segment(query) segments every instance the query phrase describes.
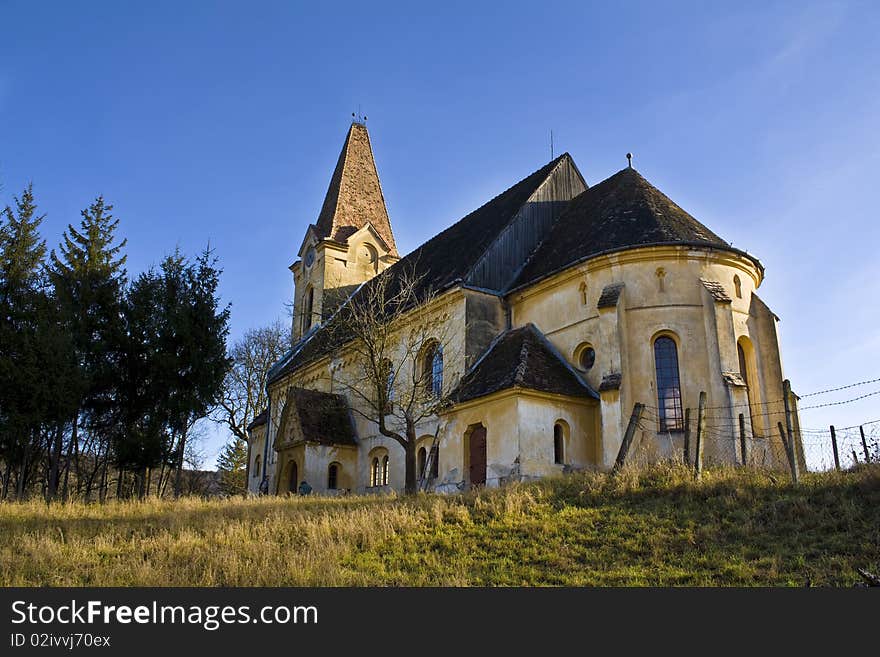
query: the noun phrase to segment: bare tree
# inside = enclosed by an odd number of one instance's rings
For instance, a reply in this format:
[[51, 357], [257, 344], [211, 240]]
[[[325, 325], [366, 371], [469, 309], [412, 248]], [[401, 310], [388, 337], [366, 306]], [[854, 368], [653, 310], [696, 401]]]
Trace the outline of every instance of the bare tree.
[[212, 415], [213, 420], [226, 426], [235, 437], [248, 441], [247, 427], [260, 412], [266, 407], [268, 400], [266, 385], [269, 370], [289, 349], [291, 340], [289, 327], [284, 325], [279, 319], [271, 324], [265, 327], [248, 331], [242, 338], [233, 345], [229, 355], [233, 362], [232, 366], [227, 374], [220, 403]]
[[443, 380], [445, 363], [455, 362], [449, 316], [432, 289], [424, 285], [412, 266], [384, 272], [367, 283], [343, 305], [325, 327], [337, 344], [349, 343], [344, 351], [353, 358], [353, 366], [333, 381], [334, 387], [343, 389], [354, 413], [377, 425], [380, 434], [397, 441], [405, 450], [405, 493], [416, 493], [418, 480], [416, 447], [417, 429], [420, 422], [436, 414], [442, 404]]

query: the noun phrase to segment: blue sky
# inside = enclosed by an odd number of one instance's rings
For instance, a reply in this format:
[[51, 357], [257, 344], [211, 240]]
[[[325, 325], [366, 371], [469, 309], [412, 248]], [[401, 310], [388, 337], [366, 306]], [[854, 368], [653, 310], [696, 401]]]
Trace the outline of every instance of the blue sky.
[[[194, 254], [210, 240], [225, 269], [221, 293], [232, 305], [232, 338], [284, 314], [293, 283], [288, 270], [308, 224], [315, 220], [353, 110], [365, 112], [392, 222], [401, 252], [408, 251], [549, 160], [549, 130], [554, 130], [557, 153], [568, 150], [591, 185], [624, 167], [627, 150], [643, 175], [718, 234], [763, 260], [767, 277], [758, 294], [779, 314], [785, 367], [796, 391], [804, 393], [880, 377], [880, 335], [877, 186], [880, 157], [880, 5], [871, 2], [599, 3], [370, 3], [221, 2], [75, 3], [0, 0], [0, 201], [7, 203], [31, 179], [46, 219], [42, 230], [51, 247], [97, 193], [114, 203], [133, 275], [177, 247]], [[817, 428], [880, 419], [880, 395], [850, 405], [803, 411], [803, 426]], [[879, 389], [876, 383], [812, 401], [836, 401]], [[224, 438], [214, 431], [205, 449], [211, 463]]]

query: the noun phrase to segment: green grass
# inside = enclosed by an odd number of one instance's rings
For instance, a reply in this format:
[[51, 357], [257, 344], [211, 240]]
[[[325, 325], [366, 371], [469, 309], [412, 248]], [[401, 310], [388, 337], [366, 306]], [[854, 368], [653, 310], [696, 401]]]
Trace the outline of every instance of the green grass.
[[584, 474], [457, 496], [375, 497], [155, 501], [90, 505], [7, 504], [0, 506], [0, 583], [4, 585], [232, 585], [574, 585], [578, 586], [803, 585], [850, 586], [859, 580], [856, 567], [880, 571], [880, 468], [872, 466], [845, 473], [808, 474], [796, 489], [784, 475], [731, 469], [709, 469], [698, 483], [681, 467], [663, 465], [644, 470], [626, 470], [618, 475]]

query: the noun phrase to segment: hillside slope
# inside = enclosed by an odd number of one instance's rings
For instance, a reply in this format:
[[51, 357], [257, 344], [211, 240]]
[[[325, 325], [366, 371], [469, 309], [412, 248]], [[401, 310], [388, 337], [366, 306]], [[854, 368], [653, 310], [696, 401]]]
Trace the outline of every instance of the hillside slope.
[[230, 586], [329, 585], [806, 585], [852, 586], [859, 578], [855, 568], [880, 569], [880, 466], [866, 467], [847, 473], [807, 474], [801, 486], [794, 489], [783, 475], [731, 469], [709, 470], [698, 484], [680, 467], [658, 466], [645, 471], [625, 471], [616, 477], [602, 474], [579, 475], [458, 496], [311, 498], [159, 501], [47, 507], [38, 503], [0, 505], [0, 585], [225, 585]]

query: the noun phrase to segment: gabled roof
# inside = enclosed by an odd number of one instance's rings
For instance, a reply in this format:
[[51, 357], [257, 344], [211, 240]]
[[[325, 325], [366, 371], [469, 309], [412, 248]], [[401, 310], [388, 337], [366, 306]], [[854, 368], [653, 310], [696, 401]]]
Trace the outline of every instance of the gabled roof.
[[319, 391], [295, 387], [291, 387], [288, 392], [276, 441], [285, 442], [289, 437], [329, 445], [356, 444], [354, 430], [347, 402], [343, 396]]
[[641, 246], [678, 244], [721, 248], [746, 255], [761, 269], [756, 259], [736, 249], [694, 218], [651, 184], [633, 168], [626, 168], [585, 191], [573, 199], [554, 225], [550, 233], [533, 255], [512, 287], [522, 287], [579, 262], [601, 254]]
[[315, 228], [316, 234], [321, 238], [328, 238], [340, 242], [346, 241], [349, 236], [370, 222], [385, 243], [392, 255], [397, 256], [397, 251], [372, 151], [369, 135], [365, 126], [357, 122], [352, 122], [333, 174]]
[[522, 327], [510, 330], [500, 335], [489, 347], [486, 352], [463, 378], [454, 391], [447, 397], [451, 403], [460, 403], [514, 387], [570, 396], [599, 398], [597, 394], [576, 372], [533, 324], [528, 324]]
[[[383, 276], [392, 278], [388, 297], [393, 296], [393, 281], [398, 280], [403, 272], [418, 281], [416, 296], [422, 297], [430, 290], [439, 293], [466, 279], [469, 273], [498, 236], [510, 223], [528, 200], [562, 161], [572, 159], [564, 153], [469, 214], [404, 257], [371, 281], [366, 282], [355, 294], [366, 293], [363, 289]], [[270, 371], [269, 384], [304, 365], [329, 353], [335, 348], [344, 344], [345, 331], [329, 331], [322, 327], [315, 332], [307, 335]]]

